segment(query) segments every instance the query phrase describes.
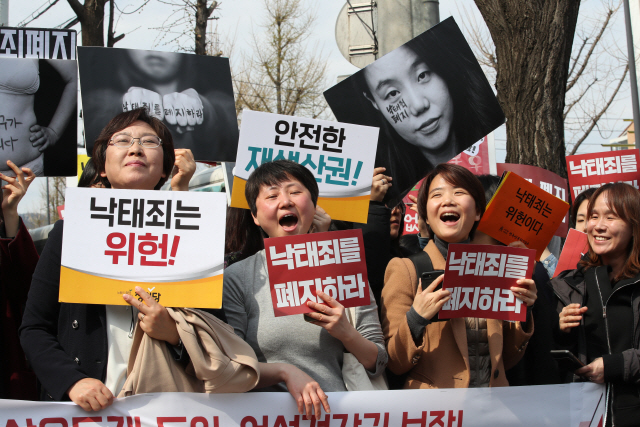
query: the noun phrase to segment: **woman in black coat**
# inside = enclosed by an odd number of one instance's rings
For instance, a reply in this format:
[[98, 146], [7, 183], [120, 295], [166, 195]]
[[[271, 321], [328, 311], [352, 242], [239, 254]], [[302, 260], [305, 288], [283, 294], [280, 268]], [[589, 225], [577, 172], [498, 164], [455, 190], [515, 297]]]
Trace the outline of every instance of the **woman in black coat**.
[[[176, 358], [186, 357], [186, 352], [182, 351], [176, 325], [165, 308], [137, 286], [136, 291], [147, 305], [128, 295], [123, 296], [132, 307], [58, 303], [63, 227], [63, 221], [58, 221], [51, 232], [34, 274], [20, 331], [21, 344], [42, 386], [42, 400], [71, 400], [87, 411], [97, 411], [110, 405], [126, 371], [126, 360], [131, 344], [134, 326], [139, 321], [140, 328], [152, 338], [166, 341], [176, 353]], [[187, 190], [189, 181], [195, 170], [195, 163], [189, 150], [174, 150], [170, 132], [162, 122], [149, 116], [144, 108], [118, 114], [107, 124], [94, 144], [93, 157], [103, 185], [108, 188], [153, 190], [160, 188], [175, 169], [171, 184], [173, 191]], [[129, 327], [129, 337], [120, 327], [124, 324]], [[117, 307], [128, 312], [114, 311], [109, 307]], [[119, 327], [114, 325], [117, 318]]]
[[640, 417], [640, 220], [640, 195], [636, 189], [626, 183], [615, 183], [602, 186], [591, 197], [587, 212], [587, 231], [590, 247], [587, 257], [580, 262], [578, 269], [564, 272], [552, 280], [551, 284], [558, 299], [559, 326], [558, 341], [574, 353], [586, 366], [575, 371], [575, 379], [607, 384], [606, 417], [605, 424], [616, 426], [636, 426]]

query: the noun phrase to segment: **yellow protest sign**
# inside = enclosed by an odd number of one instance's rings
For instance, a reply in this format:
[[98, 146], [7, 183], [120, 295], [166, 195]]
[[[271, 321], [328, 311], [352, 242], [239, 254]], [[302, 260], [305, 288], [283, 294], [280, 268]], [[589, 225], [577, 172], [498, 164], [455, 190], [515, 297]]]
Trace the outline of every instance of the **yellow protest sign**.
[[226, 196], [222, 193], [186, 192], [167, 192], [136, 190], [108, 190], [85, 188], [68, 188], [66, 196], [66, 213], [62, 251], [59, 300], [63, 302], [95, 304], [126, 305], [123, 294], [135, 295], [135, 287], [140, 286], [162, 305], [170, 307], [220, 308], [222, 304], [222, 288], [226, 207]]

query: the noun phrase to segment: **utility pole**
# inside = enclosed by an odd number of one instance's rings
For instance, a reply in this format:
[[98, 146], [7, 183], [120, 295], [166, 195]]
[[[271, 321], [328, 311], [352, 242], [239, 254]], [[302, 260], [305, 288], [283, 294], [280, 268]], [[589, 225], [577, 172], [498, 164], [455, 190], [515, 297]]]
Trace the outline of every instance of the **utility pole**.
[[0, 0], [0, 26], [8, 26], [8, 19], [9, 15], [8, 11], [9, 7], [9, 0]]
[[638, 96], [638, 92], [636, 68], [636, 60], [634, 50], [634, 43], [631, 22], [629, 0], [624, 0], [623, 3], [624, 7], [625, 23], [627, 40], [629, 72], [631, 89], [632, 108], [634, 124], [635, 144], [636, 148], [640, 148], [640, 138], [637, 137], [638, 132], [635, 128], [636, 126], [640, 126], [640, 112]]
[[49, 183], [49, 177], [46, 177], [46, 199], [47, 219], [47, 224], [50, 225], [51, 223], [51, 217], [50, 202]]
[[379, 53], [381, 57], [427, 30], [439, 22], [439, 0], [378, 0], [378, 29]]
[[435, 25], [439, 22], [439, 0], [348, 0], [337, 18], [336, 27], [336, 40], [339, 48], [344, 57], [355, 66], [362, 68], [417, 36]]

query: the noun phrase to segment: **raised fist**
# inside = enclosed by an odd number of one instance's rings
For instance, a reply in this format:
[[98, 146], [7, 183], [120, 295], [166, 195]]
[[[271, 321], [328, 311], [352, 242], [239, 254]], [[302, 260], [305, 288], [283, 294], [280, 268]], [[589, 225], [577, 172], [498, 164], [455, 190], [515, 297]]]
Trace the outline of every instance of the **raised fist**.
[[202, 102], [196, 90], [190, 88], [181, 92], [176, 92], [163, 96], [164, 116], [168, 124], [182, 126], [182, 127], [199, 125], [203, 123], [203, 116], [204, 110]]
[[164, 119], [163, 101], [161, 96], [156, 92], [146, 89], [138, 87], [132, 87], [124, 94], [122, 103], [123, 111], [131, 111], [131, 110], [143, 107], [147, 108], [150, 115], [159, 119], [160, 121]]

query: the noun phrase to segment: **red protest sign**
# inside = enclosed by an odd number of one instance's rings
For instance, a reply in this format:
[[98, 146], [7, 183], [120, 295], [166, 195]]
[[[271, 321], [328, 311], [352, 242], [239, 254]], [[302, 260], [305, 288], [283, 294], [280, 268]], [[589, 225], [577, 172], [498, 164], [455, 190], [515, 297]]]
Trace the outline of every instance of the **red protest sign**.
[[493, 146], [490, 147], [488, 135], [468, 148], [446, 163], [459, 165], [464, 167], [476, 175], [480, 175], [491, 174], [491, 161], [495, 162], [490, 154], [494, 150]]
[[[527, 165], [504, 163], [499, 163], [497, 166], [498, 175], [502, 175], [506, 171], [510, 171], [515, 173], [550, 194], [566, 202], [569, 202], [569, 196], [567, 190], [568, 185], [567, 180], [552, 172], [539, 167]], [[567, 213], [558, 227], [555, 233], [556, 236], [565, 237], [568, 231], [569, 217], [568, 212]]]
[[516, 174], [508, 171], [504, 176], [498, 188], [486, 208], [485, 212], [478, 226], [477, 230], [485, 233], [503, 243], [508, 244], [516, 240], [520, 240], [529, 248], [535, 249], [537, 253], [536, 259], [539, 259], [569, 209], [569, 204], [550, 194]]
[[318, 291], [322, 291], [339, 301], [344, 307], [356, 307], [370, 304], [370, 295], [362, 234], [361, 229], [357, 229], [265, 239], [265, 249], [274, 313], [276, 317], [295, 314], [309, 313], [313, 311], [307, 305], [307, 300], [323, 303], [322, 299], [316, 296]]
[[577, 265], [583, 255], [588, 252], [589, 246], [587, 234], [574, 229], [570, 229], [567, 236], [564, 246], [559, 258], [553, 277], [557, 276], [562, 272], [566, 270], [573, 270], [577, 268]]
[[419, 189], [421, 188], [424, 178], [414, 185], [414, 186], [409, 192], [403, 199], [402, 201], [405, 205], [406, 209], [405, 210], [404, 226], [403, 235], [413, 234], [417, 234], [419, 232], [418, 223], [418, 213], [409, 208], [409, 206], [415, 203], [408, 197], [411, 196], [418, 197]]
[[464, 317], [474, 317], [518, 321], [526, 321], [526, 308], [519, 299], [515, 298], [510, 288], [515, 285], [518, 279], [532, 277], [535, 257], [535, 250], [491, 245], [450, 244], [448, 252], [443, 288], [451, 291], [451, 297], [439, 312], [439, 318], [444, 319]]
[[640, 153], [638, 149], [596, 153], [576, 155], [566, 157], [569, 185], [573, 200], [582, 192], [589, 188], [597, 188], [607, 183], [616, 182], [625, 182], [637, 188], [640, 177], [638, 170], [638, 163], [640, 160]]

